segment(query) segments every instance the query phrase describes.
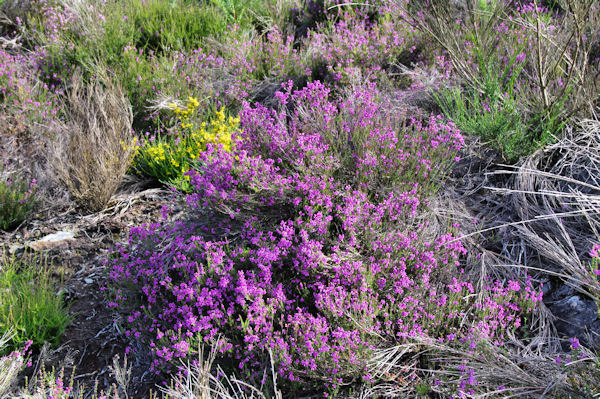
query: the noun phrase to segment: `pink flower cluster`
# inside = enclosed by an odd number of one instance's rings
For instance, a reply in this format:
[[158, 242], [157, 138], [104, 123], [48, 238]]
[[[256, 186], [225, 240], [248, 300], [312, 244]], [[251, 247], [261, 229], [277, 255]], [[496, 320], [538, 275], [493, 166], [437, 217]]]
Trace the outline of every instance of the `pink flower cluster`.
[[[147, 340], [154, 351], [156, 368], [189, 356], [201, 341], [219, 342], [220, 348], [251, 376], [264, 365], [272, 351], [279, 376], [288, 381], [301, 381], [307, 390], [325, 375], [329, 387], [367, 377], [366, 363], [373, 349], [384, 341], [427, 336], [465, 346], [486, 338], [501, 343], [505, 332], [520, 327], [522, 313], [534, 307], [539, 298], [529, 284], [489, 282], [483, 302], [473, 300], [471, 283], [459, 279], [459, 259], [467, 251], [450, 233], [430, 240], [420, 233], [427, 227], [416, 217], [427, 209], [427, 197], [435, 188], [463, 143], [461, 133], [435, 116], [426, 121], [401, 119], [373, 84], [355, 88], [351, 94], [335, 100], [326, 86], [316, 81], [296, 92], [288, 82], [276, 96], [282, 105], [276, 110], [245, 103], [241, 115], [241, 132], [231, 153], [213, 145], [202, 155], [200, 168], [189, 173], [196, 191], [186, 198], [192, 210], [207, 223], [162, 223], [132, 229], [128, 247], [119, 248], [110, 265], [110, 276], [117, 285], [113, 306], [132, 306], [136, 309], [128, 316], [128, 335]], [[135, 297], [124, 286], [135, 288]]]
[[[307, 51], [315, 56], [313, 62], [318, 63], [324, 63], [336, 79], [351, 76], [358, 72], [370, 76], [375, 76], [395, 63], [415, 61], [418, 41], [417, 29], [409, 24], [404, 12], [404, 1], [400, 1], [394, 6], [390, 1], [385, 6], [379, 5], [375, 7], [366, 3], [364, 9], [359, 9], [352, 12], [340, 12], [330, 11], [325, 14], [325, 21], [320, 24], [313, 30], [308, 31], [306, 42]], [[376, 19], [370, 14], [376, 8], [380, 16]], [[336, 10], [335, 5], [332, 10]]]
[[38, 52], [27, 55], [17, 55], [0, 48], [0, 130], [11, 125], [26, 125], [29, 118], [39, 122], [55, 118], [58, 112], [58, 107], [53, 103], [49, 87], [45, 84], [42, 88], [36, 87], [38, 75], [37, 69]]

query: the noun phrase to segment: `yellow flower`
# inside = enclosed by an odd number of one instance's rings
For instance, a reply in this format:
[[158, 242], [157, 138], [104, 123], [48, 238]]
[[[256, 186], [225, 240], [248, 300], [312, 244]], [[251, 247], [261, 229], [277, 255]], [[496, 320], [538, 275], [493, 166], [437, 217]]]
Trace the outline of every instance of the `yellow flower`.
[[225, 120], [224, 107], [223, 107], [218, 111], [217, 110], [216, 114], [218, 121], [223, 122]]
[[195, 98], [190, 96], [189, 98], [188, 96], [188, 101], [189, 105], [187, 106], [191, 106], [193, 108], [197, 108], [199, 105], [199, 101]]

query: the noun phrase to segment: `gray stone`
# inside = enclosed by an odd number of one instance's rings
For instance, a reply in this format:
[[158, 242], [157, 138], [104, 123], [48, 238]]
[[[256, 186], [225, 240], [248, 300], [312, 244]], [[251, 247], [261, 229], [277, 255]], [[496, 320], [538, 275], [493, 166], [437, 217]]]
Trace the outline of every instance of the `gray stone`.
[[578, 337], [585, 346], [593, 343], [584, 342], [584, 336], [592, 329], [594, 324], [598, 319], [598, 315], [596, 305], [593, 300], [577, 295], [573, 295], [554, 302], [549, 307], [551, 311], [556, 317], [555, 325], [559, 334], [568, 337]]
[[26, 244], [26, 246], [36, 251], [41, 251], [54, 248], [64, 246], [69, 244], [67, 243], [74, 241], [75, 233], [66, 231], [62, 231], [55, 233], [44, 236], [42, 239], [32, 242]]

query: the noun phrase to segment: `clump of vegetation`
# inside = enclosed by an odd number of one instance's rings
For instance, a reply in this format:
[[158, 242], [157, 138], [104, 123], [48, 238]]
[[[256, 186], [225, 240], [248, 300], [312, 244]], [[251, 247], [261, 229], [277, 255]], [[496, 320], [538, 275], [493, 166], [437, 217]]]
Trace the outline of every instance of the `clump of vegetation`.
[[444, 72], [452, 71], [461, 88], [458, 92], [453, 90], [443, 90], [437, 97], [438, 102], [448, 116], [467, 132], [480, 135], [501, 150], [505, 158], [512, 162], [548, 144], [560, 136], [565, 123], [574, 116], [590, 117], [599, 98], [597, 89], [600, 83], [600, 64], [594, 50], [600, 34], [596, 29], [600, 16], [600, 10], [593, 0], [567, 0], [564, 9], [547, 8], [537, 1], [521, 5], [508, 1], [477, 1], [467, 1], [464, 9], [451, 2], [422, 3], [414, 20], [422, 30], [441, 46], [447, 58]]
[[[186, 197], [190, 206], [209, 213], [207, 225], [195, 230], [163, 223], [132, 229], [128, 246], [120, 249], [109, 266], [115, 289], [114, 307], [137, 306], [127, 318], [129, 334], [147, 340], [155, 355], [154, 369], [173, 371], [178, 359], [195, 358], [198, 343], [210, 342], [233, 361], [250, 381], [258, 378], [253, 371], [266, 366], [270, 352], [278, 375], [289, 391], [306, 392], [324, 390], [335, 394], [341, 386], [358, 380], [372, 382], [366, 365], [377, 347], [390, 340], [430, 337], [462, 348], [486, 339], [499, 343], [522, 326], [522, 315], [534, 310], [542, 297], [529, 283], [492, 281], [484, 286], [475, 301], [473, 284], [455, 271], [466, 249], [449, 233], [429, 238], [419, 234], [417, 218], [427, 209], [427, 197], [435, 192], [463, 143], [461, 133], [451, 124], [444, 124], [439, 117], [403, 120], [373, 84], [354, 88], [349, 94], [336, 99], [325, 85], [316, 81], [296, 91], [289, 82], [275, 95], [281, 105], [276, 109], [245, 103], [240, 116], [240, 134], [229, 148], [209, 146], [190, 175], [192, 193]], [[237, 224], [241, 237], [230, 241], [216, 234], [217, 229], [232, 233]], [[444, 270], [455, 277], [442, 280]], [[124, 288], [134, 289], [132, 296]]]
[[53, 165], [60, 179], [68, 188], [75, 199], [82, 208], [91, 211], [97, 211], [106, 206], [111, 197], [115, 193], [130, 165], [134, 155], [134, 133], [132, 129], [133, 117], [131, 107], [119, 86], [106, 77], [85, 85], [80, 75], [75, 75], [69, 92], [67, 105], [68, 119], [61, 136], [57, 137]]
[[58, 344], [63, 333], [70, 320], [62, 295], [57, 294], [58, 288], [51, 275], [51, 271], [45, 261], [31, 256], [26, 256], [20, 259], [3, 253], [0, 257], [0, 336], [11, 332], [12, 336], [4, 348], [2, 354], [7, 354], [14, 350], [20, 350], [28, 341], [32, 341], [33, 346], [39, 349], [47, 342], [53, 345]]
[[37, 193], [37, 184], [36, 179], [28, 180], [17, 175], [13, 174], [8, 177], [0, 181], [0, 230], [9, 230], [17, 226], [22, 222], [25, 221], [34, 210], [38, 202]]
[[[358, 2], [335, 0], [0, 0], [0, 146], [9, 165], [19, 164], [14, 155], [28, 158], [33, 168], [48, 164], [79, 206], [63, 215], [71, 220], [78, 215], [88, 235], [92, 223], [108, 222], [96, 233], [112, 243], [119, 229], [144, 215], [103, 265], [110, 309], [118, 313], [129, 356], [146, 347], [153, 356], [134, 359], [173, 384], [161, 390], [166, 397], [224, 397], [341, 396], [360, 391], [363, 397], [593, 396], [598, 385], [598, 358], [583, 335], [560, 342], [560, 311], [554, 311], [564, 278], [577, 293], [561, 299], [587, 307], [600, 300], [600, 247], [591, 247], [592, 260], [580, 258], [598, 238], [597, 197], [599, 184], [598, 125], [568, 137], [575, 117], [593, 117], [600, 102], [600, 7], [595, 0], [473, 0], [451, 1], [373, 0]], [[8, 257], [0, 262], [0, 337], [0, 348], [0, 396], [12, 394], [10, 383], [24, 368], [23, 346], [57, 343], [68, 319], [47, 267], [33, 259]], [[115, 362], [112, 374], [119, 385], [104, 395], [77, 389], [60, 364], [50, 371], [40, 366], [30, 385], [19, 393], [23, 398], [126, 397], [131, 376]], [[0, 229], [10, 230], [30, 217], [38, 195], [34, 183], [14, 177], [0, 184]], [[525, 166], [493, 173], [512, 173], [508, 179], [485, 179], [499, 191], [469, 189], [491, 170], [464, 149], [464, 134], [482, 137], [471, 144], [496, 147], [507, 162], [518, 162], [527, 155]], [[162, 205], [162, 221], [149, 225], [145, 216], [156, 198], [139, 192], [111, 207], [111, 198], [121, 187], [123, 195], [142, 186], [128, 172], [147, 175], [176, 190]], [[33, 229], [0, 234], [11, 245], [37, 236]], [[546, 307], [541, 296], [548, 288], [553, 302]], [[184, 206], [170, 221], [169, 205]], [[82, 251], [97, 251], [95, 237]], [[104, 210], [93, 217], [74, 214]], [[492, 212], [499, 220], [480, 222]], [[207, 360], [200, 348], [211, 345]], [[552, 327], [550, 311], [559, 316]], [[562, 135], [560, 145], [547, 145]]]
[[134, 169], [187, 193], [191, 190], [189, 171], [197, 166], [200, 155], [210, 145], [218, 145], [225, 151], [231, 151], [233, 143], [238, 130], [239, 118], [230, 117], [226, 118], [224, 109], [215, 112], [212, 119], [207, 122], [199, 122], [195, 114], [199, 104], [197, 99], [189, 97], [185, 106], [172, 103], [168, 106], [174, 114], [176, 122], [175, 131], [168, 135], [155, 137], [138, 147], [133, 163]]
[[[45, 2], [33, 0], [39, 10], [22, 29], [36, 40], [31, 44], [39, 48], [38, 65], [42, 72], [42, 79], [48, 84], [63, 88], [67, 87], [74, 69], [81, 69], [86, 80], [95, 74], [95, 61], [101, 58], [115, 77], [133, 106], [136, 127], [147, 126], [147, 101], [172, 84], [173, 67], [179, 55], [190, 53], [205, 46], [211, 41], [219, 38], [230, 31], [229, 26], [240, 33], [252, 30], [262, 17], [270, 12], [263, 2], [215, 1], [200, 2], [192, 0], [142, 0], [110, 1], [105, 3], [91, 2], [68, 2], [60, 0]], [[166, 93], [174, 96], [180, 93]]]

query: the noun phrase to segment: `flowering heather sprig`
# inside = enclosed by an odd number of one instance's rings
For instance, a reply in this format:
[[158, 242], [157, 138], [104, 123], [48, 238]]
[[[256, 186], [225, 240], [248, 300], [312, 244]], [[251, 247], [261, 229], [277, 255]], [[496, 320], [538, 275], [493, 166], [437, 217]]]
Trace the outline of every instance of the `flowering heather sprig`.
[[20, 56], [14, 55], [9, 53], [3, 49], [0, 49], [0, 99], [2, 103], [15, 101], [11, 98], [17, 95], [19, 88], [25, 86], [26, 79], [23, 75], [23, 71], [21, 67], [22, 61], [23, 61]]
[[590, 257], [595, 258], [600, 258], [600, 244], [595, 244], [592, 248], [589, 253]]
[[324, 64], [336, 79], [349, 78], [358, 72], [370, 76], [376, 76], [395, 63], [402, 57], [415, 60], [418, 39], [417, 30], [409, 24], [403, 14], [402, 8], [398, 6], [393, 6], [391, 4], [372, 6], [379, 14], [378, 20], [374, 21], [370, 14], [360, 10], [346, 11], [339, 13], [331, 12], [327, 13], [327, 20], [308, 32], [306, 42], [307, 52], [313, 55], [311, 60], [315, 65]]
[[[597, 305], [600, 304], [600, 244], [594, 244], [590, 250], [589, 253], [591, 260], [583, 263], [586, 267], [587, 271], [586, 275], [588, 280], [586, 286], [592, 297], [595, 301]], [[598, 311], [600, 315], [600, 307]]]
[[37, 69], [37, 54], [12, 54], [0, 48], [0, 134], [15, 133], [21, 133], [35, 122], [51, 125], [50, 120], [56, 118], [59, 108], [53, 98], [52, 93], [47, 85], [40, 85], [38, 81], [39, 73]]
[[[373, 349], [384, 341], [429, 336], [458, 345], [473, 345], [481, 339], [502, 343], [505, 332], [519, 327], [522, 313], [536, 306], [530, 284], [509, 283], [507, 287], [492, 281], [484, 290], [481, 303], [474, 298], [472, 284], [458, 278], [459, 258], [467, 252], [450, 233], [432, 240], [424, 239], [416, 216], [426, 210], [427, 197], [443, 177], [443, 160], [451, 162], [463, 143], [459, 131], [434, 116], [427, 121], [401, 120], [373, 85], [355, 88], [353, 93], [337, 101], [330, 98], [328, 87], [317, 81], [296, 92], [288, 82], [276, 96], [282, 104], [278, 111], [244, 103], [240, 118], [240, 132], [230, 152], [211, 144], [200, 156], [200, 169], [189, 173], [194, 192], [187, 197], [188, 204], [212, 218], [210, 226], [156, 224], [132, 229], [128, 247], [119, 247], [109, 267], [111, 280], [119, 284], [130, 283], [139, 288], [140, 302], [117, 286], [112, 307], [131, 301], [138, 308], [128, 316], [128, 335], [148, 340], [154, 351], [156, 370], [190, 355], [198, 340], [211, 341], [224, 337], [221, 348], [252, 378], [272, 351], [278, 376], [290, 382], [302, 382], [305, 389], [322, 382], [331, 389], [367, 377], [366, 363]], [[448, 274], [455, 276], [450, 282], [444, 279]], [[435, 164], [441, 173], [432, 173]]]
[[[20, 350], [16, 350], [7, 355], [0, 356], [0, 395], [5, 398], [13, 382], [17, 377], [19, 373], [23, 370], [25, 366], [30, 367], [32, 362], [27, 359], [31, 353], [31, 341], [27, 341]], [[5, 353], [5, 345], [11, 340], [11, 333], [10, 332], [0, 335], [0, 353]]]
[[[70, 378], [66, 379], [64, 373], [64, 368], [61, 368], [57, 374], [54, 368], [50, 371], [47, 370], [43, 364], [42, 365], [36, 377], [37, 384], [32, 391], [34, 391], [36, 395], [43, 395], [48, 399], [69, 399], [74, 397], [74, 385], [75, 369], [71, 375]], [[107, 396], [101, 391], [99, 395], [94, 392], [94, 397], [101, 399], [109, 399], [109, 396]]]

